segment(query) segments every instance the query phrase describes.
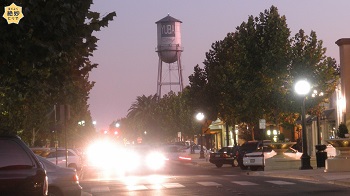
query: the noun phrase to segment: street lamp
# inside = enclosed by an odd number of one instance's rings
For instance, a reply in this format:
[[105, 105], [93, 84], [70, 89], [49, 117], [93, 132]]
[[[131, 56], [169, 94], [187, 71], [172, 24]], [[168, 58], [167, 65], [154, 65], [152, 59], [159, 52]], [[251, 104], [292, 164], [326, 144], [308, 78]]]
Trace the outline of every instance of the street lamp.
[[305, 103], [306, 95], [309, 93], [310, 89], [310, 83], [305, 80], [301, 80], [296, 83], [295, 88], [296, 93], [302, 96], [303, 96], [302, 107], [302, 151], [303, 153], [301, 157], [301, 165], [300, 169], [303, 170], [309, 169], [313, 169], [311, 166], [310, 161], [310, 157], [307, 152], [307, 136], [306, 132], [305, 109]]
[[[201, 144], [200, 157], [198, 158], [202, 159], [206, 157], [204, 157], [203, 142], [202, 131], [202, 126], [200, 126], [200, 146]], [[203, 113], [199, 112], [198, 114], [197, 112], [196, 119], [201, 122], [204, 118], [205, 117]]]
[[[320, 125], [320, 115], [318, 112], [317, 117], [317, 145], [321, 145], [321, 140]], [[312, 94], [313, 99], [314, 98], [318, 96], [321, 97], [325, 94], [323, 92], [319, 92], [316, 90], [314, 90]]]

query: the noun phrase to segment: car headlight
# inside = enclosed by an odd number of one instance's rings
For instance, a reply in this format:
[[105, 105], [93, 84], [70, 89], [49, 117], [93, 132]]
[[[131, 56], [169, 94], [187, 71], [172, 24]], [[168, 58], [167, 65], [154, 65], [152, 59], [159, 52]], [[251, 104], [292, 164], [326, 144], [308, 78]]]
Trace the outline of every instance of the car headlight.
[[134, 171], [138, 169], [142, 163], [141, 158], [139, 154], [131, 150], [128, 151], [127, 150], [123, 157], [123, 159], [128, 160], [122, 162], [124, 163], [122, 167], [125, 168], [126, 171]]
[[151, 152], [151, 153], [147, 155], [146, 160], [147, 167], [153, 170], [158, 170], [164, 167], [166, 159], [166, 158], [162, 153], [158, 152]]

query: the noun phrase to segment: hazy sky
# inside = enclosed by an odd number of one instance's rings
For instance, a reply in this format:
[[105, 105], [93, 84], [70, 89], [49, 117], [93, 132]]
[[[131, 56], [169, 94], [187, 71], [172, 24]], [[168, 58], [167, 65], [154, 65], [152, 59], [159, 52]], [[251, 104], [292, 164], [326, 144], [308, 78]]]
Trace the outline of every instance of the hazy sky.
[[[350, 0], [251, 0], [95, 0], [91, 10], [99, 12], [103, 15], [113, 11], [117, 12], [117, 16], [108, 27], [95, 34], [99, 38], [98, 49], [90, 60], [99, 64], [98, 68], [93, 70], [90, 76], [90, 80], [96, 83], [90, 94], [89, 104], [93, 120], [97, 120], [97, 130], [107, 128], [112, 121], [126, 116], [129, 108], [138, 96], [156, 94], [157, 88], [158, 56], [155, 50], [157, 43], [157, 27], [155, 23], [169, 14], [173, 17], [182, 21], [181, 28], [182, 45], [184, 49], [181, 58], [183, 69], [184, 84], [188, 86], [188, 76], [192, 74], [194, 66], [198, 64], [202, 67], [205, 57], [205, 53], [209, 51], [213, 42], [223, 39], [228, 32], [233, 32], [242, 22], [247, 21], [249, 15], [257, 16], [266, 9], [268, 9], [273, 5], [278, 8], [280, 15], [286, 15], [288, 26], [294, 35], [299, 29], [303, 29], [308, 35], [312, 29], [317, 32], [318, 39], [323, 40], [323, 46], [327, 48], [327, 56], [331, 56], [339, 62], [339, 50], [335, 42], [340, 38], [350, 38], [350, 32]], [[162, 95], [167, 91], [162, 88]]]

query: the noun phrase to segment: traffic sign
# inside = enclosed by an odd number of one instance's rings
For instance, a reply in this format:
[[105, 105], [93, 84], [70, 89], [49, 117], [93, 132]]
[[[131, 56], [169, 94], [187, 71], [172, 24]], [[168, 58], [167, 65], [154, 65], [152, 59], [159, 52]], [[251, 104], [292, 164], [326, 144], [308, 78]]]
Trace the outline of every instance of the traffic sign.
[[259, 129], [265, 129], [266, 127], [266, 120], [264, 119], [259, 119]]

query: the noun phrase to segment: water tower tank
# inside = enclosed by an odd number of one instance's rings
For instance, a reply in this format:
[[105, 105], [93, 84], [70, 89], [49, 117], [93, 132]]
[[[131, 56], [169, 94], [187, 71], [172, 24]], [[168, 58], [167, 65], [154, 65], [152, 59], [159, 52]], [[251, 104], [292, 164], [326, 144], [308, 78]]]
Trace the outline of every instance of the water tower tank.
[[167, 63], [173, 63], [177, 61], [182, 51], [181, 42], [181, 36], [180, 27], [181, 21], [172, 17], [169, 15], [164, 18], [156, 22], [157, 26], [157, 47], [156, 49], [158, 53], [159, 58], [164, 62]]

